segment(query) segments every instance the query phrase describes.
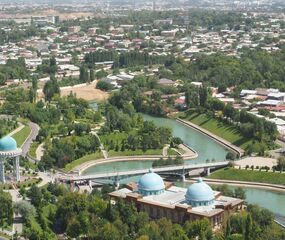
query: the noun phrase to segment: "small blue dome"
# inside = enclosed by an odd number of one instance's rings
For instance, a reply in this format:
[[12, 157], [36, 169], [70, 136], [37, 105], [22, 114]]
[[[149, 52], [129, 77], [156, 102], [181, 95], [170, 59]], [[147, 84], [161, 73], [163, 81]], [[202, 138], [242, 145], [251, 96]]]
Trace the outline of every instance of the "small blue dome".
[[17, 143], [14, 138], [13, 138], [9, 136], [6, 136], [0, 139], [0, 151], [13, 151], [17, 149]]
[[139, 180], [138, 183], [138, 192], [144, 195], [156, 195], [161, 193], [164, 191], [165, 187], [163, 180], [159, 175], [150, 170], [149, 173], [144, 174]]
[[185, 196], [188, 203], [195, 207], [198, 206], [204, 206], [211, 205], [214, 201], [214, 193], [211, 187], [207, 184], [203, 182], [202, 178], [199, 178], [197, 182], [188, 187], [186, 194], [186, 196]]

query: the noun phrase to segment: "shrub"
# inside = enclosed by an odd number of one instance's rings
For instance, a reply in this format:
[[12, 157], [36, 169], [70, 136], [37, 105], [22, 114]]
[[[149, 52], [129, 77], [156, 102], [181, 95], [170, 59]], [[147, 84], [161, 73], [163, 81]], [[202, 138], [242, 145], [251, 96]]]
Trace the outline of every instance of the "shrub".
[[109, 91], [113, 89], [113, 85], [107, 82], [103, 81], [98, 81], [97, 86], [96, 84], [96, 88], [104, 91]]
[[235, 154], [232, 152], [228, 152], [226, 156], [226, 159], [229, 160], [235, 160], [237, 158], [236, 154]]

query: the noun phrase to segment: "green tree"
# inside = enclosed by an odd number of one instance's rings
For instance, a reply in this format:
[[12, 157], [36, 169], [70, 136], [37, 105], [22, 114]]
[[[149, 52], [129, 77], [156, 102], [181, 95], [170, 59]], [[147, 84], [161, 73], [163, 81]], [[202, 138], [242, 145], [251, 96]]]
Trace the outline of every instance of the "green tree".
[[25, 220], [27, 220], [36, 216], [36, 210], [34, 206], [30, 203], [26, 201], [19, 201], [21, 202], [16, 202], [14, 206], [14, 210], [16, 214], [20, 214], [23, 218]]
[[90, 81], [88, 68], [87, 67], [83, 65], [83, 66], [80, 67], [80, 74], [79, 79], [81, 83], [85, 83]]
[[94, 70], [92, 67], [90, 70], [90, 81], [94, 81], [95, 79], [95, 75]]
[[43, 91], [43, 92], [45, 96], [45, 100], [50, 102], [55, 95], [60, 93], [60, 89], [57, 81], [55, 77], [51, 76], [51, 77], [50, 81], [47, 81], [44, 86]]
[[252, 235], [253, 237], [253, 226], [252, 219], [250, 214], [248, 214], [246, 221], [245, 227], [245, 231], [244, 238], [246, 240], [253, 240]]
[[208, 240], [212, 239], [213, 236], [212, 229], [210, 222], [206, 219], [200, 219], [202, 220], [191, 221], [187, 221], [184, 226], [184, 229], [189, 239], [193, 239], [197, 238], [200, 240], [204, 240], [204, 239]]
[[29, 190], [28, 189], [27, 195], [30, 199], [31, 200], [31, 204], [35, 206], [36, 208], [40, 206], [42, 202], [43, 195], [42, 194], [41, 189], [34, 184], [33, 184]]
[[2, 227], [3, 226], [4, 226], [5, 221], [8, 225], [12, 224], [13, 218], [13, 217], [12, 198], [10, 194], [5, 192], [4, 191], [0, 189], [0, 223]]

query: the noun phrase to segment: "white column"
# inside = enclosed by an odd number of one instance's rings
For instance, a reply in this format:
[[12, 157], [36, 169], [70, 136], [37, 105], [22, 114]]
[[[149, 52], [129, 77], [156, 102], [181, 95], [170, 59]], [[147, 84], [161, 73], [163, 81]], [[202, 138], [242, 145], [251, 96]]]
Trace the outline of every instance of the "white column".
[[0, 157], [0, 182], [5, 183], [6, 182], [5, 179], [5, 167], [4, 162], [5, 158], [4, 157]]
[[207, 168], [207, 176], [209, 176], [211, 172], [210, 173], [210, 168], [211, 167]]
[[20, 173], [19, 158], [21, 156], [16, 156], [14, 160], [14, 175], [16, 179], [17, 182], [20, 181]]

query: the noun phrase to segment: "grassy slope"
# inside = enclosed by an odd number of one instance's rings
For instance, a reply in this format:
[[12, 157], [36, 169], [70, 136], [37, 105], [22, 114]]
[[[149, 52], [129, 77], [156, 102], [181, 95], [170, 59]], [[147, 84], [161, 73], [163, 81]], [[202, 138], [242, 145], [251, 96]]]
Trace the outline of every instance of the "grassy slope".
[[209, 117], [205, 114], [199, 114], [193, 113], [187, 117], [187, 121], [188, 120], [195, 124], [200, 126], [205, 129], [226, 140], [237, 146], [241, 147], [243, 149], [247, 149], [245, 148], [253, 142], [249, 139], [242, 136], [238, 129], [233, 126], [230, 125], [219, 121], [213, 118]]
[[25, 141], [29, 135], [31, 131], [30, 127], [28, 126], [26, 126], [18, 132], [13, 135], [12, 137], [16, 140], [18, 147], [21, 147], [22, 145]]
[[94, 160], [102, 158], [104, 158], [103, 154], [100, 152], [97, 152], [84, 156], [83, 157], [76, 160], [66, 165], [64, 169], [67, 171], [68, 171], [72, 170], [75, 167], [88, 161]]
[[285, 185], [285, 174], [269, 172], [258, 171], [246, 170], [242, 170], [230, 168], [224, 168], [226, 169], [219, 170], [212, 173], [208, 178], [214, 179], [229, 180], [245, 181], [252, 182], [257, 182], [274, 184], [278, 184]]

